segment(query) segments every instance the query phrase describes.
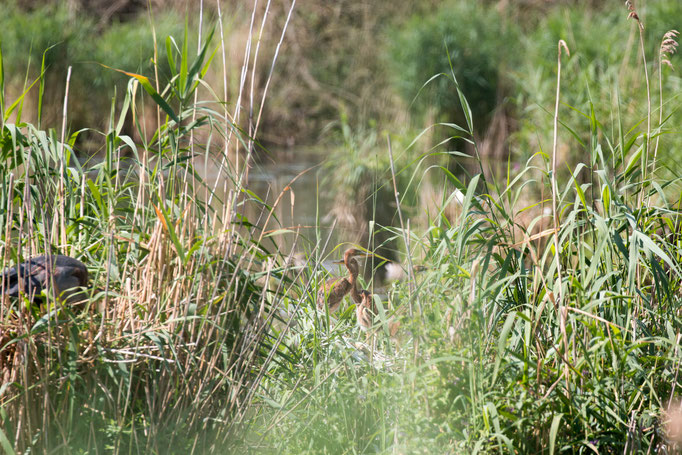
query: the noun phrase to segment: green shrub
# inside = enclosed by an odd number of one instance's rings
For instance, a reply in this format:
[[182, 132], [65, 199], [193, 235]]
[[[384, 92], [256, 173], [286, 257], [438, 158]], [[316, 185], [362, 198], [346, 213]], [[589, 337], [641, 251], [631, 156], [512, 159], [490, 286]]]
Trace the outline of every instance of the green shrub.
[[[153, 33], [146, 15], [137, 16], [131, 22], [113, 23], [99, 32], [94, 20], [85, 15], [79, 15], [75, 20], [64, 4], [50, 3], [29, 11], [22, 9], [12, 2], [6, 6], [0, 19], [0, 36], [7, 78], [16, 93], [21, 90], [27, 74], [29, 83], [39, 76], [42, 59], [45, 53], [45, 96], [43, 104], [44, 117], [49, 125], [54, 126], [60, 117], [68, 67], [71, 66], [70, 92], [75, 95], [86, 94], [88, 96], [72, 96], [69, 102], [69, 119], [75, 130], [85, 127], [104, 127], [108, 119], [110, 100], [116, 90], [120, 95], [125, 89], [128, 78], [124, 75], [100, 65], [154, 77], [153, 67], [154, 49]], [[173, 36], [177, 42], [181, 42], [183, 35], [183, 23], [177, 19], [177, 14], [167, 12], [157, 15], [155, 22], [157, 37], [160, 85], [167, 83], [169, 74], [165, 42], [166, 36]], [[190, 44], [190, 58], [195, 54], [196, 44]]]
[[417, 97], [415, 105], [418, 112], [424, 113], [430, 109], [434, 109], [437, 120], [464, 123], [456, 87], [444, 76], [431, 81], [422, 91], [423, 83], [440, 73], [452, 74], [451, 65], [460, 87], [465, 94], [473, 112], [475, 129], [483, 132], [487, 121], [500, 100], [499, 88], [505, 84], [503, 75], [509, 58], [515, 54], [516, 29], [510, 24], [505, 24], [497, 12], [473, 2], [446, 2], [432, 17], [415, 17], [401, 27], [388, 49], [393, 83], [406, 102], [410, 103]]
[[[120, 22], [114, 23], [107, 27], [93, 43], [92, 58], [82, 54], [83, 61], [89, 60], [115, 68], [131, 72], [135, 72], [150, 76], [154, 75], [154, 46], [153, 35], [148, 16], [141, 15], [129, 22]], [[166, 13], [156, 16], [154, 24], [156, 30], [157, 38], [160, 85], [166, 85], [169, 75], [165, 42], [166, 37], [172, 37], [180, 44], [183, 34], [183, 24], [175, 14]], [[118, 86], [119, 91], [126, 87], [120, 83], [127, 83], [128, 78], [124, 75], [101, 67], [97, 65], [91, 68], [92, 76], [91, 82], [98, 88], [111, 91], [114, 84]], [[196, 43], [189, 46], [192, 50], [191, 55], [195, 54]]]
[[86, 17], [79, 17], [77, 24], [70, 15], [64, 3], [47, 4], [29, 12], [20, 9], [15, 2], [10, 2], [3, 6], [3, 13], [0, 17], [0, 36], [6, 73], [9, 79], [23, 79], [30, 60], [32, 70], [31, 77], [37, 77], [41, 63], [43, 52], [47, 50], [45, 57], [46, 66], [50, 67], [52, 72], [65, 75], [66, 70], [73, 60], [89, 53], [87, 48], [93, 44], [94, 22]]

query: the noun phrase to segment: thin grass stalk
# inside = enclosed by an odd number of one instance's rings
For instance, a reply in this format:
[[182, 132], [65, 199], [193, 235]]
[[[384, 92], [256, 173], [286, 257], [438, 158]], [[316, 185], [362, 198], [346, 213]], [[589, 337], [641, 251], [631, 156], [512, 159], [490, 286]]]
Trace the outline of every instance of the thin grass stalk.
[[[81, 176], [81, 179], [79, 217], [82, 221], [84, 219], [85, 211], [85, 198], [86, 176], [84, 172]], [[85, 241], [85, 230], [80, 227], [78, 236], [79, 244], [79, 248], [83, 248]], [[75, 255], [75, 247], [72, 247], [71, 255]]]
[[[2, 254], [3, 264], [8, 264], [9, 260], [9, 254], [11, 247], [10, 238], [11, 240], [11, 228], [13, 225], [13, 219], [14, 207], [12, 194], [14, 194], [14, 173], [12, 172], [9, 176], [7, 191], [8, 196], [7, 201], [6, 214], [7, 214], [4, 237], [6, 239], [2, 248]], [[6, 318], [8, 313], [6, 309], [6, 305], [9, 299], [9, 296], [5, 294], [5, 288], [6, 280], [1, 280], [0, 285], [0, 317]], [[0, 344], [0, 353], [3, 348]]]
[[[389, 156], [390, 165], [397, 210], [401, 227], [401, 230], [407, 251], [407, 257], [409, 270], [408, 270], [410, 286], [408, 287], [409, 291], [409, 314], [412, 318], [414, 313], [413, 306], [413, 300], [412, 296], [414, 284], [414, 271], [411, 257], [409, 237], [405, 229], [400, 202], [400, 194], [397, 188], [397, 185], [394, 162], [391, 143], [389, 135], [387, 133], [387, 145]], [[421, 304], [419, 310], [420, 316], [422, 313]]]
[[[338, 220], [335, 219], [330, 229], [327, 237], [321, 249], [317, 244], [314, 251], [310, 255], [305, 267], [308, 267], [313, 253], [318, 250], [325, 251], [328, 246]], [[290, 409], [282, 415], [278, 409], [273, 416], [271, 423], [265, 431], [268, 432], [279, 422], [294, 409]], [[269, 356], [274, 354], [274, 348], [280, 344], [285, 336], [285, 332], [291, 329], [294, 318], [289, 318], [286, 326], [278, 338]], [[302, 295], [308, 294], [314, 284], [314, 280], [309, 280], [302, 291]], [[292, 311], [292, 314], [298, 314], [304, 299], [300, 298]], [[312, 267], [312, 275], [316, 274], [320, 265], [320, 261], [315, 261]], [[301, 377], [294, 386], [292, 392], [291, 397], [303, 378]], [[303, 275], [304, 271], [302, 268], [296, 278], [297, 282]], [[314, 389], [322, 385], [326, 379], [325, 377]], [[294, 405], [294, 408], [303, 402], [305, 398]], [[235, 422], [231, 422], [228, 428], [231, 429]], [[337, 370], [344, 366], [342, 362], [337, 368]], [[263, 371], [265, 370], [267, 364], [264, 364]], [[332, 372], [327, 377], [331, 376]], [[227, 431], [226, 435], [230, 433]]]
[[[241, 110], [241, 102], [246, 82], [247, 69], [250, 61], [252, 37], [254, 24], [257, 10], [258, 0], [254, 0], [249, 29], [249, 33], [244, 52], [244, 60], [242, 66], [238, 94], [235, 106], [235, 111], [232, 117], [233, 125], [239, 125]], [[230, 225], [234, 220], [236, 203], [242, 188], [242, 176], [244, 171], [240, 171], [240, 159], [238, 147], [235, 150], [235, 175], [240, 176], [237, 182], [235, 190], [235, 196], [229, 199], [230, 204], [226, 204], [223, 215], [223, 220], [230, 220]], [[228, 151], [226, 148], [223, 161], [220, 166], [218, 174], [208, 202], [210, 207], [214, 194], [221, 179], [221, 172], [223, 168], [227, 163], [228, 155]], [[228, 128], [226, 143], [228, 147], [234, 133], [234, 128]], [[232, 235], [228, 241], [227, 254], [231, 254], [234, 243]], [[227, 181], [225, 181], [225, 190], [227, 190]], [[223, 62], [225, 60], [223, 47]], [[229, 125], [227, 118], [226, 119], [226, 125]], [[221, 37], [222, 35], [222, 23], [221, 25]], [[245, 168], [249, 164], [244, 164]]]
[[[270, 9], [271, 0], [267, 0], [265, 9], [256, 42], [253, 61], [251, 68], [250, 86], [249, 95], [248, 125], [247, 150], [247, 154], [246, 163], [248, 163], [252, 154], [255, 134], [255, 129], [253, 116], [254, 110], [254, 98], [256, 74], [259, 52], [264, 28], [267, 21], [267, 16]], [[245, 168], [245, 173], [244, 182], [248, 184], [248, 177], [249, 167], [248, 164]]]
[[646, 84], [647, 100], [647, 129], [646, 144], [645, 165], [643, 171], [644, 173], [643, 180], [646, 180], [648, 173], [648, 159], [650, 150], [651, 136], [651, 119], [652, 115], [651, 100], [651, 90], [644, 43], [644, 27], [641, 22], [637, 19], [639, 26], [640, 44], [642, 56], [643, 66]]
[[[226, 59], [224, 31], [221, 4], [221, 0], [216, 0], [216, 3], [218, 15], [218, 24], [220, 36], [221, 53], [222, 59], [223, 83], [223, 112], [225, 125], [223, 151], [221, 155], [221, 162], [219, 166], [217, 178], [213, 190], [217, 189], [217, 183], [220, 179], [223, 168], [226, 164], [228, 159], [229, 141], [229, 135], [230, 137], [227, 102], [227, 92], [228, 84], [227, 80], [228, 76]], [[209, 192], [207, 205], [210, 207], [213, 199], [213, 191]], [[204, 225], [208, 227], [208, 212], [207, 210], [205, 216], [206, 216]], [[208, 166], [208, 155], [207, 153], [205, 165]]]
[[[193, 232], [189, 227], [191, 223], [183, 222], [188, 219], [193, 219], [196, 214], [196, 210], [195, 205], [188, 200], [189, 191], [188, 184], [188, 171], [183, 172], [183, 189], [180, 200], [180, 206], [185, 208], [180, 216], [180, 222], [182, 222], [182, 228], [180, 234], [180, 243], [184, 245], [187, 238], [191, 242], [193, 238]], [[197, 55], [201, 53], [202, 43], [203, 11], [203, 0], [201, 0], [199, 10], [199, 24], [197, 50]], [[192, 123], [196, 119], [197, 111], [199, 86], [197, 86], [194, 93], [194, 101], [192, 107]], [[192, 202], [197, 200], [195, 172], [191, 172], [192, 185]], [[194, 128], [190, 132], [190, 156], [194, 157]], [[186, 264], [186, 273], [183, 278], [183, 280], [190, 274], [195, 261]], [[189, 300], [184, 306], [184, 312], [183, 317], [187, 316], [190, 305]], [[206, 229], [203, 233], [204, 242], [208, 239], [210, 233]], [[178, 337], [183, 338], [185, 329], [184, 324]], [[206, 148], [206, 157], [210, 152], [210, 140]], [[209, 207], [206, 207], [206, 217], [208, 217]], [[188, 87], [193, 81], [187, 81]], [[199, 280], [203, 282], [203, 277]], [[180, 289], [176, 290], [179, 294]], [[208, 165], [206, 160], [205, 165]]]
[[[235, 128], [239, 123], [241, 108], [241, 101], [246, 81], [247, 70], [250, 58], [251, 48], [251, 42], [253, 34], [253, 27], [257, 10], [258, 0], [254, 0], [249, 29], [249, 37], [245, 46], [244, 59], [242, 66], [239, 86], [239, 90], [232, 120], [233, 126], [230, 128], [230, 121], [227, 116], [227, 81], [226, 62], [222, 19], [220, 23], [221, 40], [223, 63], [224, 93], [225, 97], [224, 109], [226, 114], [225, 120], [226, 128], [225, 150], [219, 167], [215, 182], [209, 195], [207, 205], [211, 206], [218, 186], [221, 181], [223, 168], [227, 168], [229, 160], [229, 144], [233, 137]], [[231, 225], [236, 216], [235, 208], [242, 189], [242, 181], [240, 169], [240, 159], [238, 145], [234, 149], [235, 159], [234, 174], [240, 176], [236, 182], [234, 190], [228, 188], [228, 179], [224, 179], [224, 194], [228, 194], [222, 215], [222, 220], [229, 220], [226, 224]], [[228, 239], [226, 247], [225, 256], [230, 255], [233, 251], [234, 243], [234, 236], [228, 233]], [[216, 1], [220, 4], [220, 0]], [[216, 223], [213, 227], [217, 227]]]
[[[236, 103], [234, 118], [234, 123], [238, 126], [241, 116], [241, 103], [246, 83], [246, 79], [248, 74], [248, 68], [250, 64], [253, 32], [258, 5], [258, 0], [254, 0], [249, 29], [249, 37], [246, 44], [243, 64], [241, 70], [239, 90]], [[240, 185], [241, 183], [241, 176], [245, 172], [239, 168], [239, 156], [236, 157], [235, 173], [240, 176]], [[244, 167], [249, 166], [245, 162]], [[230, 130], [230, 137], [232, 134], [232, 130]]]
[[59, 238], [60, 242], [59, 250], [65, 252], [67, 246], [66, 229], [65, 190], [64, 186], [65, 172], [65, 143], [66, 127], [68, 103], [69, 90], [72, 68], [73, 67], [69, 66], [67, 72], [64, 101], [63, 103], [61, 141], [59, 157], [60, 161], [59, 165], [58, 192], [58, 202], [57, 206], [58, 212], [54, 215], [59, 226], [60, 232]]
[[[33, 250], [32, 240], [34, 237], [34, 217], [32, 199], [29, 191], [31, 184], [30, 172], [32, 164], [33, 152], [33, 147], [28, 146], [28, 155], [25, 160], [22, 158], [25, 166], [24, 173], [24, 189], [22, 209], [20, 215], [19, 240], [18, 251], [24, 250], [23, 243], [26, 242], [26, 256], [31, 258]], [[24, 234], [24, 220], [28, 220], [27, 225], [26, 239], [23, 238]], [[23, 277], [19, 277], [19, 288], [23, 290]], [[20, 153], [24, 153], [23, 145], [20, 149]]]
[[656, 163], [663, 120], [663, 87], [662, 82], [663, 78], [662, 73], [664, 65], [668, 66], [674, 70], [674, 69], [670, 60], [670, 56], [675, 53], [678, 45], [676, 39], [679, 34], [678, 30], [669, 30], [663, 37], [659, 50], [658, 78], [659, 88], [659, 131], [657, 135], [654, 150], [654, 156], [652, 164], [652, 173], [656, 171]]
[[[570, 53], [564, 40], [559, 40], [558, 45], [557, 76], [557, 84], [554, 116], [553, 137], [552, 162], [552, 193], [553, 215], [554, 230], [553, 241], [554, 245], [558, 287], [554, 286], [555, 294], [551, 296], [553, 303], [559, 312], [560, 322], [560, 329], [562, 334], [564, 349], [564, 356], [567, 358], [569, 352], [566, 328], [567, 311], [563, 304], [562, 295], [563, 278], [562, 275], [559, 239], [559, 233], [560, 225], [558, 205], [557, 164], [558, 130], [561, 83], [561, 63], [562, 47], [570, 57]], [[568, 364], [564, 364], [564, 373], [567, 383], [567, 392], [568, 390]]]
[[[278, 348], [281, 344], [286, 334], [290, 329], [294, 319], [293, 315], [298, 314], [299, 309], [303, 299], [300, 299], [298, 303], [293, 310], [291, 315], [288, 319], [286, 326], [282, 329], [277, 339], [273, 344], [256, 377], [251, 383], [246, 397], [243, 402], [245, 406], [238, 410], [240, 419], [244, 418], [245, 414], [248, 410], [248, 406], [265, 375], [269, 366], [273, 359]], [[281, 280], [274, 295], [278, 296], [269, 309], [269, 313], [267, 318], [262, 317], [264, 310], [266, 291], [262, 293], [261, 304], [257, 319], [260, 323], [254, 336], [259, 339], [264, 335], [266, 328], [270, 326], [274, 318], [278, 308], [282, 301], [284, 293], [288, 291], [281, 288], [283, 283]], [[266, 273], [266, 290], [269, 285], [270, 278], [274, 261], [269, 258]], [[255, 348], [252, 352], [252, 356], [256, 354]], [[293, 246], [290, 254], [293, 254], [294, 248]], [[294, 239], [294, 246], [298, 239]]]
[[[648, 168], [649, 165], [648, 158], [650, 146], [651, 124], [651, 93], [644, 41], [644, 27], [637, 13], [635, 5], [635, 0], [626, 0], [626, 5], [629, 12], [628, 19], [634, 19], [637, 23], [639, 34], [640, 48], [646, 85], [647, 99], [647, 128], [645, 144], [644, 143], [645, 151], [643, 155], [642, 170], [642, 183], [644, 184], [647, 178]], [[641, 206], [644, 200], [644, 191], [641, 191], [639, 197], [639, 205]], [[639, 276], [639, 267], [638, 269], [638, 278]]]
[[[229, 169], [229, 155], [230, 149], [229, 142], [232, 134], [230, 126], [230, 121], [227, 106], [227, 75], [224, 78], [224, 100], [223, 105], [224, 115], [225, 131], [223, 134], [224, 141], [218, 166], [218, 170], [212, 187], [208, 187], [207, 207], [211, 207], [213, 203], [213, 199], [217, 190], [219, 183], [223, 180], [223, 193], [228, 196], [225, 196], [224, 205], [230, 207], [230, 193], [232, 189], [228, 188], [229, 174], [226, 170], [226, 178], [223, 179], [223, 169]], [[218, 227], [217, 223], [220, 218], [224, 219], [228, 212], [226, 208], [220, 216], [213, 217], [213, 231]], [[224, 39], [222, 36], [222, 25], [220, 26], [221, 34], [221, 38], [223, 50], [223, 66], [225, 69]], [[206, 153], [205, 165], [208, 166], [210, 156]], [[205, 225], [208, 225], [208, 212], [205, 215]], [[235, 154], [239, 151], [235, 149]], [[237, 155], [236, 160], [239, 160]]]
[[[236, 164], [235, 167], [235, 173], [238, 177], [236, 183], [233, 197], [230, 199], [231, 205], [227, 206], [223, 219], [229, 220], [229, 225], [233, 225], [238, 213], [237, 205], [245, 185], [248, 181], [248, 169], [250, 165], [250, 150], [247, 148], [247, 155], [241, 169], [239, 167], [239, 148], [236, 146], [235, 153]], [[245, 49], [244, 60], [241, 72], [239, 91], [236, 104], [234, 117], [234, 124], [238, 126], [242, 107], [241, 104], [245, 89], [249, 66], [251, 60], [252, 38], [258, 4], [258, 0], [254, 0], [254, 4], [249, 29], [249, 37]], [[227, 249], [227, 254], [233, 254], [235, 246], [235, 237], [233, 234], [229, 239]], [[230, 129], [230, 134], [229, 138], [231, 141], [234, 129]], [[253, 59], [258, 59], [256, 54]]]
[[291, 5], [281, 34], [280, 39], [276, 47], [275, 51], [268, 76], [266, 81], [256, 122], [255, 131], [257, 131], [260, 124], [261, 117], [263, 110], [265, 101], [273, 74], [275, 66], [285, 34], [291, 19], [292, 15], [296, 2], [296, 0], [293, 0]]
[[680, 345], [680, 341], [682, 340], [682, 334], [678, 332], [676, 337], [676, 341], [674, 351], [673, 358], [676, 359], [675, 364], [675, 372], [669, 397], [668, 404], [672, 402], [675, 395], [675, 390], [677, 385], [677, 381], [679, 372], [680, 362], [680, 358], [678, 354]]
[[[279, 50], [283, 40], [296, 2], [294, 0], [291, 6], [281, 34], [279, 42], [272, 60], [270, 73], [267, 78], [265, 88], [261, 97], [259, 114], [255, 126], [253, 123], [253, 106], [254, 102], [253, 95], [255, 89], [254, 85], [256, 68], [260, 46], [260, 41], [267, 18], [271, 1], [267, 3], [254, 55], [254, 61], [252, 67], [249, 114], [249, 136], [247, 139], [247, 154], [241, 173], [237, 165], [236, 174], [239, 176], [235, 193], [230, 200], [231, 201], [229, 218], [232, 225], [237, 214], [235, 203], [238, 201], [241, 190], [248, 181], [248, 172], [252, 155], [253, 147], [253, 141], [257, 133], [263, 106], [264, 105], [273, 70], [279, 53]], [[243, 87], [246, 75], [245, 71], [248, 64], [248, 58], [245, 57], [245, 65], [242, 69], [242, 81], [240, 84], [240, 94], [237, 100], [241, 99]], [[250, 33], [253, 29], [254, 17], [257, 4], [257, 0], [254, 2], [254, 9], [250, 29]], [[231, 240], [228, 245], [228, 255], [232, 250], [231, 246], [233, 243]], [[235, 117], [235, 122], [238, 122], [238, 113], [238, 109]], [[250, 51], [250, 43], [251, 37], [246, 48]], [[239, 100], [237, 106], [239, 109]], [[227, 213], [225, 219], [227, 219]]]
[[657, 135], [654, 147], [654, 151], [652, 165], [652, 172], [655, 173], [656, 169], [656, 164], [659, 144], [663, 119], [663, 96], [662, 73], [663, 67], [661, 63], [662, 57], [659, 52], [658, 78], [659, 92], [659, 132]]
[[[644, 205], [645, 192], [647, 193], [646, 200], [646, 206], [649, 207], [650, 193], [645, 191], [648, 174], [650, 145], [651, 125], [651, 95], [644, 40], [644, 27], [639, 17], [634, 4], [634, 0], [625, 0], [629, 11], [628, 19], [632, 18], [637, 22], [639, 34], [640, 47], [640, 51], [642, 55], [642, 62], [646, 85], [647, 99], [647, 130], [645, 144], [644, 142], [645, 151], [642, 155], [642, 185], [641, 190], [638, 196], [638, 205], [640, 208]], [[635, 273], [637, 282], [637, 286], [641, 288], [641, 264], [638, 260]], [[635, 322], [633, 318], [633, 339], [636, 339], [635, 330]], [[644, 213], [640, 209], [640, 216]]]
[[[201, 52], [202, 40], [203, 14], [203, 0], [200, 0], [199, 9], [198, 41], [197, 46], [197, 56]], [[195, 121], [197, 112], [198, 96], [199, 89], [196, 87], [194, 95], [194, 101], [192, 107], [192, 122]], [[194, 128], [190, 132], [190, 155], [194, 157]], [[192, 191], [193, 199], [196, 199], [196, 180], [195, 173], [192, 171]], [[185, 194], [187, 191], [186, 171], [185, 174]], [[192, 215], [194, 215], [194, 206], [192, 206]], [[187, 82], [191, 84], [191, 81]]]
[[[159, 87], [158, 62], [158, 51], [157, 36], [156, 32], [154, 19], [152, 5], [152, 0], [148, 0], [148, 4], [149, 18], [152, 29], [153, 46], [154, 54], [154, 63], [155, 86], [157, 93], [160, 93]], [[157, 115], [157, 126], [156, 130], [159, 134], [158, 140], [161, 144], [161, 107], [157, 104], [155, 107]], [[145, 150], [145, 155], [147, 154]]]

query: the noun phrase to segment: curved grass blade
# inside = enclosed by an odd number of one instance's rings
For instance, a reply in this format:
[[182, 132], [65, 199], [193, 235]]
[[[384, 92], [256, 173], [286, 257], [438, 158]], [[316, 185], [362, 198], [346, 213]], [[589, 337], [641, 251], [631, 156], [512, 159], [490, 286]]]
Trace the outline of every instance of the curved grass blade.
[[153, 87], [146, 76], [141, 75], [110, 67], [100, 63], [101, 66], [119, 72], [137, 80], [152, 98], [169, 116], [172, 120], [179, 124], [180, 120], [176, 114], [170, 106]]

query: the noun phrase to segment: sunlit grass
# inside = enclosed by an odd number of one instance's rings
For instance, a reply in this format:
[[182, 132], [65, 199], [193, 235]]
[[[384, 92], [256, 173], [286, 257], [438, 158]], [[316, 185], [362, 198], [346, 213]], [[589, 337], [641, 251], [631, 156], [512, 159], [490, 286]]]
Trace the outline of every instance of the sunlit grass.
[[[350, 188], [372, 178], [384, 181], [360, 188], [363, 200], [376, 214], [379, 191], [391, 190], [401, 215], [383, 227], [384, 242], [398, 245], [409, 280], [383, 287], [369, 279], [361, 284], [382, 297], [375, 325], [367, 335], [359, 330], [349, 300], [335, 316], [316, 311], [315, 296], [324, 276], [318, 257], [344, 248], [325, 244], [327, 238], [296, 239], [307, 253], [299, 263], [277, 248], [273, 237], [290, 232], [277, 225], [273, 209], [245, 187], [245, 157], [251, 156], [256, 143], [236, 123], [219, 96], [193, 101], [208, 65], [223, 58], [216, 31], [193, 58], [187, 42], [168, 42], [171, 73], [167, 87], [158, 87], [143, 75], [132, 76], [120, 103], [113, 101], [108, 129], [93, 132], [101, 140], [102, 160], [80, 161], [75, 154], [76, 134], [8, 120], [21, 104], [2, 97], [0, 196], [3, 264], [46, 252], [69, 254], [86, 262], [94, 279], [83, 311], [49, 299], [42, 307], [4, 296], [0, 307], [0, 444], [6, 452], [117, 453], [462, 453], [651, 452], [676, 449], [668, 419], [680, 389], [680, 265], [677, 180], [664, 180], [650, 170], [653, 154], [645, 148], [660, 131], [648, 102], [638, 109], [646, 116], [634, 121], [606, 108], [610, 119], [601, 119], [597, 109], [577, 113], [560, 102], [567, 81], [547, 80], [556, 91], [556, 128], [543, 132], [556, 138], [554, 154], [536, 149], [517, 171], [458, 179], [445, 167], [423, 168], [429, 157], [395, 162], [388, 148], [370, 131], [365, 141], [342, 124], [346, 146], [357, 152], [334, 178]], [[422, 226], [408, 223], [416, 211], [407, 207], [424, 174], [439, 173], [444, 201]], [[471, 144], [477, 161], [476, 120], [452, 70], [446, 77], [455, 89], [464, 124], [446, 126]], [[553, 159], [566, 141], [584, 139], [585, 160], [558, 173]], [[122, 132], [125, 120], [142, 130], [139, 114], [151, 95], [159, 127], [135, 140]], [[203, 181], [192, 165], [197, 154], [220, 164], [226, 192]], [[358, 172], [363, 144], [387, 154]], [[245, 205], [256, 205], [265, 226], [247, 218]]]
[[[146, 453], [185, 453], [223, 446], [239, 426], [236, 417], [245, 412], [261, 377], [253, 372], [268, 365], [267, 354], [284, 355], [267, 338], [261, 313], [265, 295], [258, 281], [261, 264], [281, 258], [261, 245], [246, 219], [239, 219], [244, 190], [234, 163], [248, 141], [228, 117], [217, 98], [194, 104], [193, 97], [217, 49], [211, 34], [205, 33], [203, 47], [192, 57], [186, 31], [184, 42], [168, 42], [170, 77], [167, 87], [155, 86], [146, 75], [132, 74], [121, 103], [113, 100], [108, 130], [91, 132], [101, 143], [102, 158], [79, 160], [75, 148], [79, 132], [44, 130], [23, 121], [19, 113], [24, 99], [4, 101], [0, 131], [3, 189], [1, 193], [3, 240], [0, 253], [6, 266], [37, 254], [68, 254], [87, 263], [93, 283], [84, 310], [49, 299], [41, 306], [3, 296], [0, 327], [2, 387], [2, 445], [7, 452], [54, 451], [64, 453], [103, 451]], [[231, 192], [212, 196], [214, 189], [195, 174], [193, 156], [205, 153], [212, 142], [231, 145], [209, 156], [222, 170]], [[123, 133], [123, 125], [130, 120], [139, 132], [145, 127], [139, 120], [150, 95], [157, 108], [158, 129], [138, 142]], [[33, 86], [42, 93], [45, 79], [39, 78]], [[207, 141], [199, 146], [191, 140], [197, 136]], [[214, 197], [222, 204], [208, 205], [208, 197]]]

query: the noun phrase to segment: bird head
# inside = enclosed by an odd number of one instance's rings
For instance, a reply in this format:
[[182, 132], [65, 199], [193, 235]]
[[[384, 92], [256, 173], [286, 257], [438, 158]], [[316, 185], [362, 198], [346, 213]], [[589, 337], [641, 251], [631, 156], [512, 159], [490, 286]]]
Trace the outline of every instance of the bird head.
[[366, 258], [375, 256], [373, 254], [356, 248], [348, 248], [344, 253], [344, 260], [349, 260], [347, 259], [358, 257], [364, 257]]
[[359, 293], [362, 299], [361, 305], [367, 306], [371, 303], [372, 299], [372, 294], [367, 290], [360, 290]]
[[366, 258], [375, 257], [375, 255], [371, 253], [355, 248], [351, 248], [344, 251], [344, 260], [333, 261], [334, 264], [342, 264], [347, 263], [354, 258], [359, 257]]

